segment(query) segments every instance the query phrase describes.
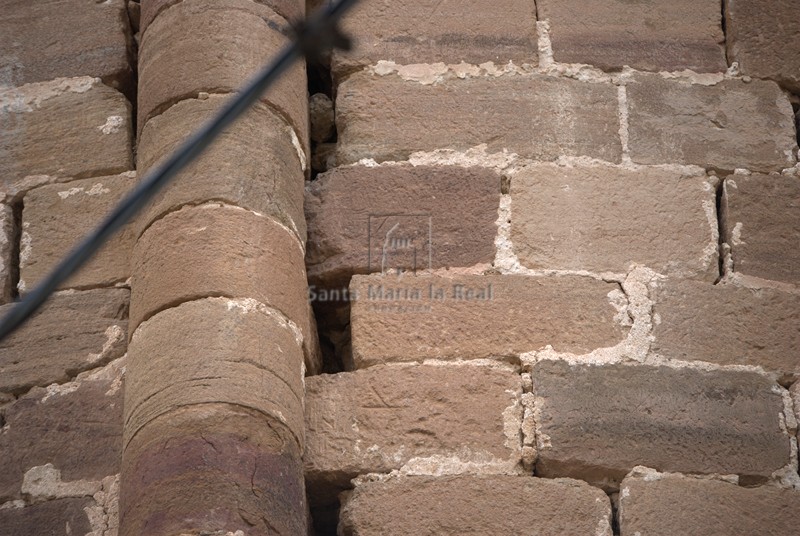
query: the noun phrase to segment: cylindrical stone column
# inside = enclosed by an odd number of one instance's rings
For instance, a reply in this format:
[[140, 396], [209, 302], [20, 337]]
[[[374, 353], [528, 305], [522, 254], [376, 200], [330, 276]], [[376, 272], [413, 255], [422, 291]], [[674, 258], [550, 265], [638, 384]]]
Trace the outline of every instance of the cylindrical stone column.
[[[150, 203], [135, 224], [138, 240], [133, 252], [129, 360], [125, 390], [125, 430], [120, 505], [120, 535], [175, 536], [185, 534], [306, 535], [307, 513], [302, 467], [304, 374], [320, 368], [315, 328], [308, 301], [304, 263], [305, 225], [302, 208], [307, 152], [307, 94], [304, 67], [298, 64], [241, 120], [225, 132], [216, 144]], [[143, 30], [140, 55], [138, 168], [143, 175], [222, 105], [232, 92], [287, 42], [285, 17], [303, 15], [302, 0], [253, 1], [249, 0], [142, 0]]]

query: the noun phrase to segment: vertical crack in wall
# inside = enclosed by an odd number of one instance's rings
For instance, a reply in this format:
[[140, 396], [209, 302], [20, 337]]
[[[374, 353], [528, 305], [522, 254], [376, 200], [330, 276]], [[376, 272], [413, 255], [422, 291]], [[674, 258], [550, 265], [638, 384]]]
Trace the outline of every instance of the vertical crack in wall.
[[726, 179], [720, 179], [715, 191], [716, 197], [716, 211], [718, 230], [718, 242], [719, 246], [718, 253], [718, 259], [719, 275], [714, 284], [720, 283], [726, 276], [730, 275], [729, 272], [732, 266], [729, 266], [730, 252], [730, 247], [727, 241], [727, 229], [725, 224], [726, 216], [726, 212], [724, 194], [725, 183]]
[[22, 220], [24, 205], [21, 195], [20, 198], [12, 201], [11, 206], [13, 217], [13, 233], [11, 241], [12, 245], [9, 274], [12, 298], [16, 300], [19, 296], [20, 269], [22, 242]]
[[729, 57], [728, 50], [728, 42], [727, 13], [727, 9], [726, 0], [720, 0], [721, 28], [723, 36], [723, 40], [722, 45], [726, 63], [728, 67], [732, 67], [732, 58]]

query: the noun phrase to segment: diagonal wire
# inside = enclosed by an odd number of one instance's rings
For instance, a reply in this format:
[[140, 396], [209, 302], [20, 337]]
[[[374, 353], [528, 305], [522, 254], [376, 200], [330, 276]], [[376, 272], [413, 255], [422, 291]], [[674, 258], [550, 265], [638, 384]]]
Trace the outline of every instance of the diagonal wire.
[[285, 48], [258, 74], [221, 108], [214, 117], [194, 133], [168, 158], [146, 175], [143, 179], [115, 208], [97, 228], [93, 231], [58, 264], [39, 285], [12, 307], [0, 323], [0, 342], [11, 334], [35, 313], [55, 290], [87, 261], [107, 241], [109, 237], [127, 222], [159, 191], [183, 169], [203, 152], [220, 133], [260, 98], [267, 88], [277, 80], [283, 72], [302, 56], [310, 57], [319, 56], [326, 47], [349, 48], [349, 40], [339, 32], [337, 24], [344, 15], [358, 0], [340, 0], [314, 14], [307, 21], [294, 24], [295, 41]]

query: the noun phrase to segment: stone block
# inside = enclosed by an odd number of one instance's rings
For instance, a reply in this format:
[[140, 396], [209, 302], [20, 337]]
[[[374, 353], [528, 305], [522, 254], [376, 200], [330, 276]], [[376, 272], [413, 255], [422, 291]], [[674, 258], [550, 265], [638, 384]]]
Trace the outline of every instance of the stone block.
[[724, 239], [730, 247], [734, 272], [763, 279], [779, 281], [800, 286], [800, 177], [789, 175], [753, 175], [732, 175], [725, 180], [722, 204]]
[[610, 490], [616, 489], [623, 477], [635, 466], [644, 465], [663, 471], [709, 474], [735, 474], [754, 482], [763, 481], [790, 463], [790, 439], [782, 429], [783, 400], [774, 383], [762, 375], [750, 372], [630, 365], [571, 365], [566, 361], [545, 361], [535, 364], [532, 373], [539, 457], [535, 473], [540, 476], [578, 478]]
[[309, 224], [309, 239], [307, 257], [310, 281], [320, 286], [346, 286], [351, 276], [397, 268], [422, 270], [445, 267], [468, 267], [480, 264], [489, 264], [494, 260], [501, 181], [496, 172], [482, 168], [465, 168], [452, 166], [383, 166], [375, 168], [356, 166], [335, 169], [321, 176], [307, 188], [306, 213]]
[[725, 37], [721, 23], [719, 2], [715, 0], [679, 0], [667, 3], [656, 0], [632, 2], [624, 0], [596, 0], [590, 3], [574, 0], [537, 0], [537, 8], [540, 18], [550, 22], [550, 35], [555, 61], [567, 63], [581, 63], [594, 65], [604, 70], [620, 70], [626, 65], [638, 70], [659, 71], [677, 71], [688, 69], [698, 72], [724, 72], [727, 68], [724, 49]]
[[[53, 184], [31, 190], [24, 197], [22, 240], [23, 247], [20, 257], [20, 290], [34, 288], [88, 233], [99, 225], [117, 204], [135, 185], [135, 172], [120, 175], [79, 180], [64, 184]], [[125, 282], [130, 276], [130, 258], [135, 239], [133, 226], [128, 224], [110, 238], [100, 250], [74, 275], [58, 288], [84, 288], [108, 286]]]
[[459, 79], [454, 76], [432, 84], [425, 84], [393, 74], [380, 75], [363, 72], [354, 74], [340, 84], [337, 98], [338, 164], [350, 164], [369, 157], [377, 161], [406, 160], [413, 152], [446, 149], [462, 151], [484, 144], [489, 153], [508, 151], [529, 159], [554, 160], [560, 156], [587, 156], [617, 163], [621, 158], [617, 95], [616, 88], [612, 84], [583, 82], [571, 79], [532, 75], [481, 76]]
[[356, 298], [352, 306], [351, 321], [353, 357], [357, 369], [384, 363], [433, 359], [451, 360], [488, 358], [515, 361], [521, 353], [542, 349], [550, 344], [558, 352], [587, 353], [598, 348], [614, 346], [624, 339], [628, 330], [618, 320], [617, 300], [622, 295], [618, 285], [580, 276], [558, 276], [536, 277], [511, 275], [491, 276], [355, 276], [349, 290]]
[[627, 86], [629, 109], [629, 141], [631, 158], [635, 163], [646, 164], [679, 163], [731, 171], [737, 168], [745, 168], [756, 171], [779, 170], [794, 166], [797, 148], [791, 103], [776, 83], [754, 80], [748, 83], [741, 80], [725, 80], [710, 86], [666, 79], [656, 74], [637, 74]]
[[533, 164], [514, 176], [511, 186], [512, 203], [511, 236], [515, 252], [524, 266], [534, 269], [580, 270], [627, 273], [632, 263], [644, 265], [657, 272], [714, 281], [719, 277], [715, 180], [698, 171], [680, 171], [663, 168], [642, 168], [636, 171], [600, 164], [589, 166], [567, 167], [550, 164]]
[[[0, 343], [0, 393], [21, 394], [33, 387], [65, 382], [78, 373], [100, 366], [123, 355], [126, 349], [129, 293], [128, 289], [99, 289], [84, 291], [67, 291], [54, 294], [40, 311], [14, 333]], [[5, 314], [13, 305], [0, 306], [0, 317]]]

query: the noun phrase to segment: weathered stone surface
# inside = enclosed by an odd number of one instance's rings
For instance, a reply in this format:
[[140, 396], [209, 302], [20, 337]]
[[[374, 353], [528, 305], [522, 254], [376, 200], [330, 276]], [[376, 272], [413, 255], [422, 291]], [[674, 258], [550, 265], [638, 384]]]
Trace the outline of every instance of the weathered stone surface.
[[45, 536], [68, 536], [92, 533], [92, 528], [84, 508], [93, 504], [92, 498], [78, 498], [56, 500], [21, 508], [0, 509], [0, 536], [40, 535]]
[[345, 504], [341, 516], [342, 535], [346, 536], [399, 535], [496, 535], [500, 534], [611, 535], [611, 504], [604, 492], [583, 482], [567, 479], [552, 480], [539, 478], [507, 476], [447, 476], [441, 477], [393, 477], [387, 480], [358, 483]]
[[713, 281], [719, 277], [715, 179], [702, 174], [658, 168], [647, 168], [634, 171], [606, 165], [568, 167], [551, 164], [534, 164], [515, 175], [511, 185], [512, 203], [512, 240], [515, 252], [524, 266], [536, 269], [552, 269], [627, 272], [632, 262], [644, 265], [658, 272]]
[[27, 175], [49, 175], [51, 182], [61, 179], [115, 174], [132, 169], [130, 105], [122, 94], [94, 79], [86, 77], [31, 84], [16, 88], [0, 89], [0, 120], [3, 124], [0, 134], [0, 167], [3, 171], [2, 191], [9, 195], [15, 195], [25, 188]]
[[[226, 202], [274, 217], [295, 231], [305, 241], [305, 219], [303, 213], [303, 196], [304, 178], [298, 159], [298, 150], [292, 145], [290, 128], [263, 104], [257, 104], [217, 138], [214, 144], [159, 193], [143, 210], [137, 221], [137, 234], [141, 234], [152, 222], [167, 213], [184, 205], [196, 205], [210, 200]], [[207, 100], [188, 100], [180, 102], [149, 122], [142, 132], [137, 150], [137, 169], [142, 176], [161, 159], [171, 154], [186, 137], [208, 119], [224, 101], [225, 97], [212, 95]]]
[[776, 83], [760, 81], [725, 80], [713, 86], [694, 85], [678, 80], [669, 80], [655, 74], [637, 74], [628, 85], [630, 153], [634, 162], [645, 164], [676, 163], [693, 164], [727, 170], [742, 168], [760, 171], [781, 169], [794, 165], [797, 146], [791, 105]]
[[336, 75], [341, 76], [382, 60], [394, 61], [399, 64], [413, 64], [442, 62], [452, 64], [464, 62], [477, 65], [485, 62], [525, 64], [537, 65], [536, 5], [529, 0], [501, 0], [491, 3], [480, 0], [467, 0], [444, 2], [433, 0], [374, 0], [357, 4], [343, 20], [343, 29], [355, 39], [355, 45], [350, 52], [334, 51], [333, 68]]
[[[307, 3], [309, 11], [315, 6], [314, 4], [321, 5], [327, 3], [327, 0], [321, 0], [304, 2], [303, 0], [253, 0], [258, 3], [270, 7], [279, 15], [290, 21], [301, 19], [304, 15]], [[185, 0], [142, 0], [141, 5], [141, 27], [142, 33], [161, 12]]]
[[316, 93], [310, 97], [309, 104], [310, 136], [312, 141], [319, 143], [325, 142], [331, 139], [335, 133], [335, 120], [333, 103], [330, 97], [323, 93]]
[[729, 60], [738, 62], [741, 74], [774, 80], [795, 92], [800, 91], [800, 56], [797, 52], [800, 48], [800, 21], [797, 16], [797, 4], [792, 0], [750, 0], [746, 2], [729, 0], [725, 0], [726, 34]]
[[387, 472], [404, 466], [413, 471], [426, 473], [446, 465], [452, 469], [472, 467], [472, 473], [501, 474], [515, 472], [520, 456], [518, 397], [522, 394], [520, 376], [512, 371], [482, 366], [454, 366], [448, 367], [413, 365], [405, 367], [377, 367], [369, 370], [309, 377], [306, 382], [306, 476], [311, 490], [323, 493], [327, 485], [342, 490], [355, 475], [373, 472]]
[[800, 510], [800, 491], [769, 486], [747, 488], [726, 482], [663, 474], [630, 475], [623, 481], [620, 505], [621, 533], [660, 536], [680, 534], [702, 534], [717, 536], [736, 534], [757, 534], [767, 536], [780, 536], [794, 533], [797, 529], [797, 521], [794, 513]]
[[724, 196], [722, 205], [725, 240], [730, 247], [734, 271], [746, 275], [800, 285], [800, 200], [800, 178], [793, 176], [755, 174], [750, 176], [736, 175], [728, 177], [724, 184]]
[[48, 464], [61, 471], [61, 480], [66, 483], [80, 480], [97, 481], [119, 472], [122, 447], [122, 377], [118, 367], [109, 374], [104, 371], [87, 379], [54, 389], [36, 388], [7, 407], [3, 413], [7, 428], [0, 433], [0, 451], [4, 453], [0, 460], [0, 502], [19, 498], [24, 477], [30, 469]]
[[550, 277], [504, 276], [375, 276], [354, 276], [350, 289], [356, 296], [351, 315], [353, 357], [357, 369], [383, 363], [435, 359], [515, 358], [521, 353], [541, 349], [550, 344], [559, 352], [585, 353], [597, 348], [613, 346], [625, 338], [627, 329], [616, 320], [617, 310], [611, 303], [621, 292], [618, 285], [578, 276]]
[[51, 0], [47, 2], [32, 2], [28, 0], [5, 0], [0, 15], [0, 85], [14, 86], [66, 77], [89, 76], [101, 78], [108, 84], [120, 89], [127, 89], [132, 77], [128, 54], [130, 31], [125, 0], [110, 0], [102, 2], [87, 2], [83, 0]]
[[699, 72], [724, 72], [727, 68], [724, 49], [725, 36], [721, 26], [720, 5], [718, 0], [680, 0], [673, 2], [650, 0], [632, 2], [624, 0], [600, 0], [589, 3], [578, 0], [536, 0], [539, 17], [550, 22], [550, 35], [555, 60], [559, 62], [591, 64], [605, 70], [618, 70], [627, 65], [636, 69], [656, 71], [674, 71], [689, 69]]
[[[31, 190], [24, 196], [23, 225], [23, 247], [20, 259], [20, 290], [31, 289], [37, 285], [90, 230], [95, 228], [133, 187], [136, 181], [134, 171], [121, 175], [80, 180], [64, 184], [49, 185]], [[130, 223], [109, 239], [101, 250], [71, 278], [58, 288], [71, 288], [108, 286], [125, 281], [130, 277], [130, 254], [136, 239]]]
[[465, 150], [485, 143], [490, 153], [506, 150], [532, 159], [553, 160], [559, 156], [588, 156], [614, 162], [621, 159], [617, 96], [616, 88], [610, 84], [580, 82], [576, 80], [535, 75], [450, 79], [430, 86], [405, 80], [396, 75], [379, 76], [366, 72], [355, 74], [339, 85], [336, 110], [339, 146], [338, 157], [340, 164], [352, 163], [369, 157], [377, 161], [404, 160], [413, 152], [441, 149]]
[[0, 203], [0, 304], [8, 303], [13, 297], [13, 277], [14, 265], [13, 252], [15, 248], [15, 231], [14, 216], [12, 208], [6, 204]]
[[[58, 382], [63, 382], [78, 373], [96, 367], [125, 354], [129, 291], [125, 289], [102, 289], [85, 291], [69, 291], [53, 295], [43, 309], [16, 332], [0, 343], [0, 392], [21, 393], [35, 386], [44, 386]], [[4, 315], [13, 305], [0, 306], [0, 316]]]
[[562, 361], [541, 361], [534, 366], [532, 372], [537, 419], [537, 439], [539, 454], [536, 469], [537, 475], [550, 477], [565, 476], [581, 479], [614, 490], [626, 473], [639, 464], [665, 471], [699, 473], [738, 474], [755, 481], [764, 479], [790, 462], [790, 438], [781, 430], [782, 396], [773, 390], [774, 385], [768, 378], [755, 373], [732, 371], [709, 371], [638, 365], [571, 365]]
[[[796, 417], [799, 423], [800, 421], [800, 381], [796, 381], [790, 388], [790, 393], [793, 401], [793, 405]], [[800, 438], [800, 430], [798, 430], [798, 438]]]
[[[183, 0], [162, 13], [148, 28], [142, 38], [139, 63], [138, 126], [140, 132], [149, 119], [180, 100], [197, 96], [198, 92], [219, 93], [233, 93], [261, 69], [265, 61], [290, 42], [282, 30], [288, 25], [285, 20], [268, 7], [250, 0]], [[306, 76], [304, 62], [298, 61], [284, 73], [262, 100], [278, 109], [282, 117], [289, 120], [297, 132], [297, 138], [308, 155], [308, 102]]]
[[251, 299], [277, 309], [298, 327], [302, 335], [309, 370], [318, 371], [320, 365], [314, 324], [309, 304], [302, 247], [294, 234], [271, 219], [239, 208], [212, 204], [198, 207], [187, 207], [171, 214], [153, 224], [135, 245], [133, 259], [131, 326], [132, 333], [140, 323], [160, 311], [175, 305], [203, 297], [220, 296]]
[[306, 503], [300, 450], [295, 441], [282, 426], [276, 427], [260, 413], [239, 406], [222, 404], [202, 404], [178, 409], [152, 422], [137, 434], [126, 447], [123, 457], [120, 499], [120, 536], [168, 536], [180, 534], [231, 534], [241, 531], [249, 536], [296, 535], [306, 534]]
[[655, 320], [653, 330], [654, 341], [651, 350], [667, 358], [685, 361], [704, 361], [726, 365], [752, 365], [800, 377], [800, 362], [797, 358], [800, 353], [800, 296], [773, 289], [750, 289], [731, 284], [712, 285], [698, 282], [670, 279], [658, 284], [653, 294]]
[[253, 410], [274, 421], [273, 426], [287, 426], [302, 449], [304, 435], [302, 353], [299, 343], [290, 327], [272, 311], [252, 300], [232, 300], [225, 298], [211, 298], [181, 304], [158, 314], [137, 328], [130, 342], [128, 372], [125, 395], [125, 433], [126, 443], [150, 422], [181, 407], [216, 402], [233, 404]]
[[[306, 212], [309, 225], [308, 259], [310, 280], [319, 285], [346, 285], [352, 274], [376, 272], [397, 268], [425, 270], [429, 268], [473, 266], [494, 261], [496, 225], [501, 187], [499, 174], [487, 169], [439, 166], [358, 167], [338, 168], [320, 177], [307, 189]], [[391, 243], [401, 244], [392, 248]]]

